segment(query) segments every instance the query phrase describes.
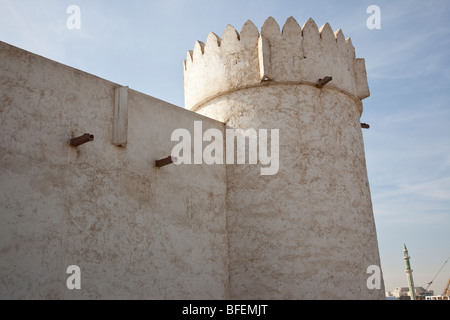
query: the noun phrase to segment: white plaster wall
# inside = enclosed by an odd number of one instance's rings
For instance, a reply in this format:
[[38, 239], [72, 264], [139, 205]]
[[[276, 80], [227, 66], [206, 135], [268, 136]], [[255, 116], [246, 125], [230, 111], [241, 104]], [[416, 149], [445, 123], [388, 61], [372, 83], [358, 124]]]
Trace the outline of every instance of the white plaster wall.
[[[384, 299], [384, 288], [372, 290], [367, 288], [367, 267], [374, 265], [380, 266], [377, 240], [366, 168], [360, 117], [363, 110], [361, 100], [369, 96], [364, 59], [356, 58], [352, 41], [339, 29], [334, 34], [328, 22], [319, 29], [311, 18], [301, 27], [293, 17], [288, 18], [282, 29], [273, 18], [269, 16], [259, 32], [254, 24], [247, 20], [239, 34], [231, 25], [226, 28], [221, 39], [210, 33], [205, 45], [198, 41], [185, 60], [185, 106], [194, 111], [222, 122], [228, 127], [235, 129], [280, 129], [280, 170], [275, 176], [261, 176], [259, 165], [228, 165], [227, 170], [227, 227], [229, 235], [230, 267], [230, 299]], [[334, 79], [322, 89], [316, 87], [318, 80], [329, 75]]]
[[200, 107], [197, 112], [224, 122], [229, 128], [250, 129], [280, 129], [280, 171], [274, 176], [260, 176], [260, 165], [228, 165], [227, 170], [227, 214], [230, 249], [230, 299], [384, 299], [384, 288], [370, 291], [366, 285], [368, 277], [367, 268], [372, 265], [380, 266], [378, 247], [365, 161], [365, 156], [360, 123], [360, 102], [352, 97], [333, 89], [321, 89], [308, 85], [289, 85], [273, 83], [258, 87], [239, 90], [217, 97]]
[[[112, 145], [115, 84], [35, 55], [0, 42], [0, 299], [222, 299], [227, 297], [228, 281], [228, 259], [225, 211], [226, 201], [226, 166], [170, 166], [154, 169], [154, 161], [169, 156], [174, 143], [170, 141], [172, 130], [185, 128], [193, 132], [193, 120], [202, 120], [204, 128], [224, 129], [222, 124], [129, 89], [129, 108], [128, 143], [125, 149]], [[74, 264], [81, 267], [81, 290], [69, 291], [66, 286], [66, 267]], [[69, 147], [69, 139], [85, 133], [94, 134], [95, 140], [77, 148]]]

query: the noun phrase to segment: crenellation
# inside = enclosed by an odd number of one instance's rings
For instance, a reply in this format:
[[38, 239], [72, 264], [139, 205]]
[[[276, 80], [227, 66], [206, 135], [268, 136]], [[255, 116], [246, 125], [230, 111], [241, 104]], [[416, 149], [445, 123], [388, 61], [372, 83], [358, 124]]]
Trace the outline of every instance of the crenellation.
[[258, 28], [255, 25], [252, 21], [248, 20], [247, 20], [241, 29], [240, 38], [241, 45], [245, 47], [246, 48], [251, 49], [255, 48], [258, 42], [259, 34]]
[[354, 69], [356, 81], [355, 80], [356, 89], [356, 93], [359, 99], [364, 99], [370, 96], [370, 93], [368, 85], [365, 64], [365, 60], [361, 58], [356, 58], [355, 61], [354, 65]]
[[220, 46], [223, 53], [234, 53], [238, 51], [240, 51], [240, 42], [239, 38], [240, 38], [239, 34], [236, 29], [232, 26], [231, 25], [227, 25], [222, 36], [221, 41], [221, 46]]
[[343, 31], [340, 29], [335, 32], [337, 46], [336, 63], [337, 75], [337, 79], [341, 85], [340, 84], [340, 88], [344, 89], [345, 91], [350, 92], [357, 97], [355, 87], [355, 80], [353, 63], [354, 65], [354, 59], [351, 54], [349, 54], [347, 45]]
[[354, 59], [356, 58], [355, 51], [355, 49], [352, 43], [352, 41], [350, 37], [346, 39], [347, 49], [349, 57], [349, 58]]
[[334, 32], [329, 23], [325, 23], [319, 30], [313, 18], [309, 18], [301, 28], [297, 21], [292, 17], [288, 18], [280, 31], [280, 26], [273, 17], [269, 17], [264, 23], [260, 32], [251, 20], [246, 21], [242, 28], [240, 34], [231, 24], [226, 27], [221, 38], [213, 33], [209, 34], [205, 44], [199, 41], [195, 43], [193, 53], [188, 53], [184, 75], [186, 92], [185, 97], [185, 107], [192, 110], [196, 109], [205, 102], [219, 95], [242, 88], [261, 85], [269, 80], [273, 83], [293, 83], [314, 84], [321, 78], [325, 76], [333, 76], [333, 81], [326, 87], [347, 93], [357, 99], [367, 96], [365, 66], [362, 62], [357, 62], [355, 55], [355, 49], [350, 38], [345, 38], [343, 31], [339, 29]]
[[205, 47], [204, 43], [200, 41], [196, 41], [194, 46], [193, 55], [193, 61], [197, 61], [197, 60], [202, 58], [204, 53], [204, 47]]
[[319, 53], [320, 59], [319, 65], [320, 63], [321, 68], [319, 69], [321, 74], [320, 79], [327, 75], [332, 76], [335, 80], [336, 83], [336, 78], [340, 78], [336, 74], [335, 69], [338, 63], [338, 50], [336, 42], [335, 34], [332, 29], [329, 23], [325, 23], [319, 30], [321, 41], [321, 49]]
[[187, 53], [186, 59], [184, 61], [185, 72], [192, 64], [193, 60], [193, 52], [192, 50], [188, 50]]
[[208, 54], [215, 53], [219, 50], [220, 45], [221, 41], [220, 37], [215, 34], [216, 33], [210, 32], [207, 38], [204, 48], [204, 52], [208, 52]]
[[261, 34], [269, 40], [269, 42], [273, 40], [278, 39], [281, 37], [279, 25], [273, 17], [269, 17], [264, 23], [261, 29]]
[[277, 41], [272, 41], [271, 46], [275, 48], [273, 50], [272, 63], [274, 72], [273, 73], [273, 80], [276, 81], [294, 82], [298, 79], [298, 75], [301, 71], [304, 58], [303, 51], [303, 39], [301, 29], [296, 20], [292, 16], [286, 20], [282, 30], [282, 37]]
[[319, 30], [320, 36], [322, 40], [322, 43], [328, 42], [331, 44], [335, 38], [336, 40], [335, 35], [329, 23], [327, 21]]
[[344, 57], [346, 56], [347, 52], [347, 45], [345, 39], [344, 33], [343, 33], [342, 29], [338, 29], [335, 33], [336, 41], [338, 49], [338, 54]]
[[287, 41], [300, 42], [302, 41], [302, 33], [301, 28], [297, 21], [291, 15], [286, 21], [282, 29], [282, 34], [283, 38], [287, 40]]
[[316, 49], [320, 44], [320, 36], [318, 28], [315, 22], [312, 18], [309, 18], [305, 23], [302, 28], [302, 34], [304, 46], [304, 55], [307, 59], [310, 54], [313, 55], [314, 51], [316, 51]]

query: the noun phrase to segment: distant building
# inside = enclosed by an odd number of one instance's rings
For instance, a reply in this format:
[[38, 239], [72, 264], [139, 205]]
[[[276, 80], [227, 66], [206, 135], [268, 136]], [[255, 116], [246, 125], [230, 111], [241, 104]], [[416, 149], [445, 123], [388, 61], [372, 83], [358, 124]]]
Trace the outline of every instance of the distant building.
[[[386, 296], [389, 297], [393, 297], [399, 300], [410, 300], [410, 292], [409, 287], [396, 287], [392, 293], [391, 292], [387, 292]], [[435, 291], [431, 290], [427, 290], [422, 287], [414, 287], [415, 294], [417, 298], [417, 299], [421, 299], [423, 297], [433, 296]]]
[[425, 300], [450, 300], [450, 297], [448, 296], [444, 296], [440, 295], [442, 296], [427, 296], [426, 295]]

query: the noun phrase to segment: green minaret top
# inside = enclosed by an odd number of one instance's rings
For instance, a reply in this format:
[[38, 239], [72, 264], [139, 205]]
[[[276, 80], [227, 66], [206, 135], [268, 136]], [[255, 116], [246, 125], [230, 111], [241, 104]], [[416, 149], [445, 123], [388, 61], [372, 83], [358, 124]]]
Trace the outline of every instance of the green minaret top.
[[404, 246], [404, 257], [407, 269], [407, 271], [411, 271], [412, 272], [410, 265], [409, 259], [410, 257], [408, 255], [408, 251], [405, 243]]
[[414, 285], [412, 274], [413, 270], [411, 268], [408, 253], [408, 251], [405, 243], [404, 246], [404, 257], [406, 266], [406, 270], [408, 282], [410, 293], [411, 300], [416, 300], [415, 290]]

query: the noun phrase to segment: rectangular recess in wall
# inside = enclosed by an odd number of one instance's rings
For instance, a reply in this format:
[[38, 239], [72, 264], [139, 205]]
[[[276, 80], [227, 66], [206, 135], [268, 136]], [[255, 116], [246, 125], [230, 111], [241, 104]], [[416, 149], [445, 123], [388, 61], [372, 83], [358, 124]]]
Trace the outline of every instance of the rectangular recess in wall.
[[114, 116], [114, 120], [113, 131], [114, 129], [113, 138], [113, 144], [119, 146], [124, 146], [127, 144], [128, 122], [128, 87], [119, 87], [115, 89], [115, 101]]

